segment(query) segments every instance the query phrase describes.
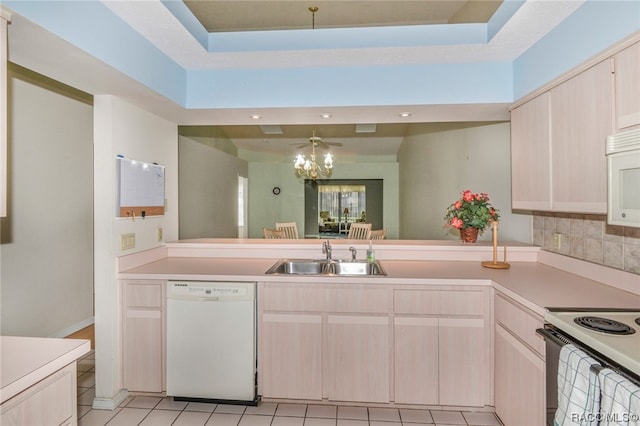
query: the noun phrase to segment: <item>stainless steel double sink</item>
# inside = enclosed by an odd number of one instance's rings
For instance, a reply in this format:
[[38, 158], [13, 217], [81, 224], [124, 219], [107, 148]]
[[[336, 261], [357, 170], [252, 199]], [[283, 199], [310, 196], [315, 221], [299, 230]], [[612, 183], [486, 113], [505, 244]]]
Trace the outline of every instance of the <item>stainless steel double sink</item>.
[[281, 259], [270, 268], [265, 274], [286, 275], [337, 275], [344, 276], [346, 275], [385, 276], [386, 273], [378, 261], [371, 262], [355, 260], [334, 260], [290, 259]]

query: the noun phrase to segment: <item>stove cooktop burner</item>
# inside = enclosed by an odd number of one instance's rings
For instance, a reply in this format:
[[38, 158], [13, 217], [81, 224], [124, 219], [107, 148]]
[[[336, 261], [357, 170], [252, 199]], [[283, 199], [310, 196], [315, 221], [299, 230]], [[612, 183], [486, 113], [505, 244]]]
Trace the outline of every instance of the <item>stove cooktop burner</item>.
[[636, 324], [640, 325], [640, 317], [639, 317], [635, 319]]
[[[627, 335], [634, 334], [635, 330], [631, 327], [618, 321], [602, 317], [588, 316], [574, 318], [574, 322], [581, 326], [591, 330], [601, 332], [606, 334]], [[640, 319], [639, 317], [636, 321], [637, 323]]]

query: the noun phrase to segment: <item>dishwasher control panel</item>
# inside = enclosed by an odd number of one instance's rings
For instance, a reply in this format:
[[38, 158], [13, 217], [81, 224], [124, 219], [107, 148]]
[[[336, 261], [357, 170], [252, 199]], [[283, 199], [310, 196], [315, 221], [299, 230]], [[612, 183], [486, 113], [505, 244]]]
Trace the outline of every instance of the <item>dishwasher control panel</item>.
[[219, 300], [224, 299], [246, 300], [254, 298], [255, 290], [255, 283], [241, 282], [236, 283], [226, 282], [210, 282], [188, 281], [169, 281], [168, 286], [167, 298], [205, 299]]

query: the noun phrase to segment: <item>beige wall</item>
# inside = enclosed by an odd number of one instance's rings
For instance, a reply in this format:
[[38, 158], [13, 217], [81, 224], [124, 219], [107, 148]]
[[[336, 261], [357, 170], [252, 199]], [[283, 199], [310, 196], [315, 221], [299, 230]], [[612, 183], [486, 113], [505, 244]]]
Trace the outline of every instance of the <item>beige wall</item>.
[[210, 145], [190, 138], [179, 136], [179, 239], [212, 237], [227, 238], [234, 238], [238, 236], [237, 208], [238, 204], [238, 176], [248, 177], [248, 167], [247, 162]]
[[[458, 239], [458, 235], [443, 228], [445, 209], [459, 197], [461, 191], [468, 189], [474, 192], [485, 192], [489, 194], [492, 204], [500, 210], [502, 217], [499, 230], [500, 240], [531, 242], [531, 216], [511, 213], [510, 156], [510, 123], [483, 124], [461, 123], [412, 125], [398, 152], [400, 175], [400, 238], [433, 239]], [[491, 240], [490, 229], [480, 239]]]
[[63, 336], [93, 323], [93, 135], [92, 105], [90, 95], [83, 101], [74, 100], [69, 93], [53, 90], [33, 79], [33, 74], [24, 75], [19, 70], [10, 73], [8, 113], [9, 125], [8, 150], [8, 214], [1, 222], [2, 247], [1, 266], [1, 335], [52, 337]]
[[[99, 95], [94, 97], [94, 209], [95, 273], [96, 391], [95, 408], [112, 408], [126, 395], [121, 391], [119, 290], [116, 278], [116, 262], [118, 256], [145, 250], [162, 245], [157, 239], [157, 228], [162, 227], [165, 241], [176, 240], [178, 236], [178, 194], [177, 125], [132, 105], [121, 99], [110, 95]], [[138, 160], [157, 163], [165, 166], [165, 189], [166, 207], [165, 215], [134, 220], [115, 217], [116, 185], [116, 155]], [[120, 251], [120, 235], [124, 233], [135, 233], [136, 249]]]

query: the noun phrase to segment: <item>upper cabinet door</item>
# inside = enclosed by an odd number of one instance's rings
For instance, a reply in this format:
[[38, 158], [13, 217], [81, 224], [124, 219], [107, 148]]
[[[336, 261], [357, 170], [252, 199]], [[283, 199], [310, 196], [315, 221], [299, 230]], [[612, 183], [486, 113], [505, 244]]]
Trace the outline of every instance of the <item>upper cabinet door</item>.
[[552, 204], [553, 210], [565, 212], [600, 213], [607, 213], [607, 184], [605, 146], [606, 137], [613, 133], [613, 93], [611, 81], [612, 64], [610, 60], [605, 60], [559, 85], [551, 90]]
[[551, 210], [551, 191], [550, 138], [550, 94], [546, 92], [526, 103], [519, 106], [511, 111], [511, 157], [512, 179], [512, 205], [513, 209], [536, 210]]
[[619, 52], [614, 56], [615, 66], [615, 92], [616, 100], [615, 104], [616, 120], [616, 129], [621, 130], [640, 125], [640, 41]]

